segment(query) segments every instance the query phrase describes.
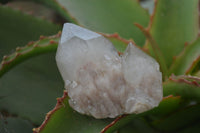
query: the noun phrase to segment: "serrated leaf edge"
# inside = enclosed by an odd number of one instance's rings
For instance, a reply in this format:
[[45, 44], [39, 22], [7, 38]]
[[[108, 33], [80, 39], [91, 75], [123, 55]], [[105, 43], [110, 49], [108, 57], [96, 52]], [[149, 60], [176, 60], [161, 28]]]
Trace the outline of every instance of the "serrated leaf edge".
[[[35, 56], [35, 52], [37, 52], [37, 55], [39, 55], [48, 52], [55, 51], [54, 45], [57, 49], [58, 41], [55, 40], [59, 38], [60, 38], [61, 32], [59, 32], [59, 33], [53, 36], [48, 37], [40, 36], [40, 38], [39, 40], [34, 42], [34, 41], [29, 42], [26, 46], [22, 47], [17, 47], [15, 52], [9, 55], [3, 57], [3, 59], [0, 65], [0, 77], [4, 75], [3, 74], [10, 70], [10, 69], [20, 63], [26, 59], [30, 57]], [[45, 39], [48, 39], [47, 43], [43, 44], [43, 43], [40, 44], [41, 41]], [[40, 50], [42, 49], [40, 48], [45, 48], [41, 51], [36, 51], [39, 49]], [[53, 49], [47, 49], [51, 47]], [[26, 58], [25, 59], [21, 59], [24, 58]], [[26, 55], [29, 54], [31, 55]], [[45, 51], [46, 50], [48, 51]]]
[[112, 122], [104, 128], [102, 129], [100, 133], [106, 133], [107, 130], [114, 125], [121, 119], [129, 115], [125, 114], [123, 115], [119, 116]]
[[68, 95], [68, 94], [65, 90], [64, 93], [62, 97], [61, 98], [57, 98], [57, 102], [56, 105], [53, 110], [50, 111], [46, 114], [45, 119], [41, 125], [41, 126], [37, 128], [33, 128], [33, 133], [39, 133], [43, 128], [44, 130], [44, 128], [48, 122], [51, 118], [51, 117], [53, 114], [55, 112], [62, 107], [64, 107], [63, 100], [64, 102], [64, 100]]
[[[200, 83], [198, 82], [200, 82], [200, 78], [198, 77], [186, 75], [177, 76], [173, 75], [172, 74], [169, 78], [169, 80], [175, 82], [180, 83], [184, 83], [198, 87], [200, 87]], [[166, 81], [164, 84], [167, 83]], [[191, 79], [193, 81], [190, 81]], [[190, 80], [188, 80], [189, 78]]]

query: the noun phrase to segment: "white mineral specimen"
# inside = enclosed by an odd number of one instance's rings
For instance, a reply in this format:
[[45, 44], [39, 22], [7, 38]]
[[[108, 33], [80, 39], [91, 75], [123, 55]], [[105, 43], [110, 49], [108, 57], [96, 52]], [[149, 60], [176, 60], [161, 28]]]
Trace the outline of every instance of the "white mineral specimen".
[[65, 87], [70, 98], [69, 103], [71, 107], [80, 113], [90, 115], [96, 118], [106, 118], [108, 117], [113, 118], [119, 115], [123, 114], [140, 113], [148, 110], [158, 105], [161, 100], [163, 95], [162, 84], [162, 75], [159, 69], [158, 63], [152, 58], [132, 44], [129, 44], [123, 56], [119, 56], [112, 43], [102, 36], [96, 33], [70, 23], [66, 23], [64, 26], [59, 46], [58, 47], [56, 57], [57, 65], [65, 83]]

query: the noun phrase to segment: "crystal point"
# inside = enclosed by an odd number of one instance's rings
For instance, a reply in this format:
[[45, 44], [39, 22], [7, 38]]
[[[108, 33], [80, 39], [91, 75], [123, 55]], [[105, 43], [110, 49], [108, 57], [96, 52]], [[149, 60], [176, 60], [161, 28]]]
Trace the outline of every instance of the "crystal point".
[[60, 43], [61, 44], [62, 44], [67, 41], [74, 37], [81, 38], [79, 39], [86, 40], [90, 40], [90, 39], [99, 37], [102, 36], [96, 33], [81, 27], [70, 23], [65, 23], [63, 29], [61, 38]]

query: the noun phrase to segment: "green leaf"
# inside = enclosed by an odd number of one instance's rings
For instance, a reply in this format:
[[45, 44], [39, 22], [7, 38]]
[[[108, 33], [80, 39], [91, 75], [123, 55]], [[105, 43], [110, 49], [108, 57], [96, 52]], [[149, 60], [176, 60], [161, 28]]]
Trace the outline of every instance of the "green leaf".
[[0, 116], [0, 133], [32, 133], [32, 131], [33, 125], [29, 122], [26, 120], [24, 120], [20, 118], [14, 117], [10, 117], [2, 118], [2, 116]]
[[163, 86], [163, 90], [164, 96], [172, 95], [176, 96], [180, 96], [185, 99], [200, 101], [200, 78], [196, 77], [188, 76], [177, 76], [179, 77], [172, 76], [165, 82], [164, 82]]
[[82, 132], [80, 133], [94, 133], [98, 132], [105, 133], [112, 133], [117, 130], [121, 128], [125, 125], [129, 123], [136, 118], [140, 118], [138, 117], [141, 116], [157, 113], [155, 114], [165, 115], [175, 109], [175, 106], [179, 105], [180, 99], [179, 97], [168, 97], [163, 100], [158, 107], [152, 110], [143, 113], [138, 115], [133, 114], [131, 115], [124, 115], [117, 117], [114, 121], [111, 119], [95, 119], [91, 117], [79, 114], [70, 107], [69, 108], [67, 93], [65, 92], [63, 97], [59, 99], [55, 108], [47, 114], [46, 118], [42, 125], [38, 128], [34, 129], [35, 133], [48, 133], [50, 132], [67, 133], [71, 132], [76, 133]]
[[0, 51], [0, 57], [1, 57], [6, 54], [14, 48], [19, 47], [17, 46], [22, 46], [33, 40], [37, 40], [38, 39], [40, 35], [52, 35], [57, 33], [61, 28], [60, 26], [53, 24], [47, 21], [41, 19], [37, 19], [32, 16], [25, 14], [24, 14], [19, 11], [14, 10], [8, 7], [0, 5], [0, 20], [1, 18], [0, 25]]
[[180, 130], [186, 127], [190, 124], [194, 123], [195, 121], [199, 120], [200, 116], [199, 111], [200, 113], [200, 105], [198, 104], [196, 105], [192, 105], [190, 106], [173, 113], [165, 117], [155, 121], [151, 124], [156, 128], [162, 130], [160, 131], [170, 132]]
[[25, 60], [38, 55], [50, 52], [55, 52], [57, 48], [59, 39], [60, 39], [60, 33], [56, 34], [58, 35], [47, 37], [41, 36], [39, 40], [35, 42], [31, 42], [25, 46], [23, 47], [17, 47], [15, 52], [7, 56], [4, 56], [2, 61], [0, 65], [0, 77], [12, 68], [18, 64], [24, 61]]
[[[156, 128], [160, 129], [161, 131], [165, 131], [170, 132], [179, 130], [190, 124], [200, 118], [199, 112], [200, 110], [200, 105], [196, 102], [199, 102], [200, 98], [200, 80], [198, 77], [186, 76], [178, 76], [180, 77], [171, 76], [168, 81], [164, 82], [163, 87], [164, 92], [164, 96], [172, 95], [176, 96], [180, 96], [182, 99], [182, 104], [177, 105], [173, 106], [175, 107], [173, 111], [161, 116], [162, 117], [156, 117], [156, 119], [153, 119], [152, 125]], [[154, 115], [157, 114], [156, 112]]]
[[[186, 42], [190, 42], [194, 41], [197, 37], [198, 36], [199, 24], [198, 20], [199, 20], [198, 12], [199, 12], [198, 4], [198, 0], [194, 0], [190, 1], [186, 0], [158, 0], [156, 3], [156, 8], [150, 26], [150, 32], [153, 38], [158, 45], [166, 61], [168, 68], [171, 64], [174, 56], [178, 55], [183, 49]], [[147, 45], [148, 49], [149, 48], [152, 55], [154, 55], [151, 47], [148, 42]]]
[[141, 31], [134, 26], [133, 27], [133, 23], [138, 23], [144, 26], [145, 28], [148, 24], [149, 20], [149, 16], [147, 12], [141, 7], [137, 0], [127, 0], [123, 1], [119, 0], [83, 0], [85, 1], [79, 0], [53, 0], [49, 1], [36, 0], [44, 3], [51, 7], [52, 7], [62, 14], [65, 18], [72, 22], [78, 23], [79, 24], [91, 30], [97, 31], [98, 32], [109, 33], [113, 33], [117, 32], [121, 36], [126, 39], [133, 38], [137, 45], [141, 46], [145, 43], [145, 38]]
[[[43, 120], [43, 116], [53, 107], [55, 103], [54, 99], [62, 94], [63, 83], [56, 66], [54, 54], [46, 54], [48, 55], [43, 55], [36, 58], [33, 58], [21, 64], [7, 73], [2, 77], [0, 79], [0, 110], [6, 110], [11, 114], [15, 114], [22, 118], [30, 119], [33, 123], [38, 124]], [[30, 16], [3, 6], [0, 6], [0, 43], [0, 56], [7, 54], [14, 48], [18, 46], [22, 46], [26, 44], [31, 40], [35, 40], [39, 38], [40, 35], [49, 35], [57, 33], [61, 26], [58, 26], [43, 20], [34, 18], [33, 16]]]
[[148, 125], [147, 121], [143, 120], [145, 119], [139, 118], [134, 118], [136, 119], [132, 120], [133, 121], [119, 130], [119, 133], [159, 133], [157, 132], [153, 129], [153, 128]]
[[152, 115], [157, 118], [160, 117], [164, 116], [168, 114], [169, 114], [175, 110], [177, 110], [181, 105], [181, 100], [180, 96], [177, 96], [175, 97], [171, 95], [169, 96], [168, 96], [164, 98], [163, 99], [161, 103], [160, 103], [158, 107], [155, 108], [148, 114]]
[[194, 43], [190, 44], [187, 45], [182, 53], [177, 57], [176, 58], [170, 69], [169, 76], [172, 72], [173, 73], [177, 75], [182, 75], [186, 73], [187, 74], [193, 74], [200, 69], [196, 66], [200, 66], [200, 64], [198, 65], [198, 63], [200, 59], [200, 38], [198, 38]]
[[0, 83], [0, 110], [7, 110], [11, 114], [15, 114], [19, 116], [30, 120], [36, 124], [40, 124], [44, 117], [46, 113], [54, 107], [55, 103], [55, 98], [60, 96], [62, 93], [63, 83], [58, 71], [56, 64], [54, 60], [56, 54], [45, 54], [28, 60], [20, 64], [11, 70], [2, 77], [1, 76]]
[[57, 101], [58, 101], [56, 106], [53, 110], [48, 113], [43, 124], [38, 128], [36, 128], [34, 129], [34, 133], [97, 133], [101, 131], [101, 129], [112, 121], [112, 119], [96, 119], [88, 116], [82, 115], [78, 113], [71, 108], [68, 103], [68, 99], [67, 94], [68, 93], [64, 92], [64, 96], [61, 98], [57, 99]]

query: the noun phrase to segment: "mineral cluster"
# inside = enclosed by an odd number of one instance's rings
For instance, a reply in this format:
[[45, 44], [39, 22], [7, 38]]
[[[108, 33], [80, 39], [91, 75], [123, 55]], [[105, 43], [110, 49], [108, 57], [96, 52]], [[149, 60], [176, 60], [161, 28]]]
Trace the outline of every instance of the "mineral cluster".
[[117, 51], [111, 42], [99, 34], [70, 23], [65, 23], [63, 29], [61, 39], [57, 50], [56, 59], [59, 70], [65, 83], [65, 87], [70, 98], [69, 103], [72, 108], [78, 112], [84, 114], [91, 115], [96, 118], [113, 118], [119, 115], [123, 114], [140, 113], [148, 110], [158, 105], [162, 99], [163, 95], [162, 84], [162, 75], [159, 69], [159, 64], [154, 59], [132, 44], [130, 43], [122, 56], [119, 56]]

